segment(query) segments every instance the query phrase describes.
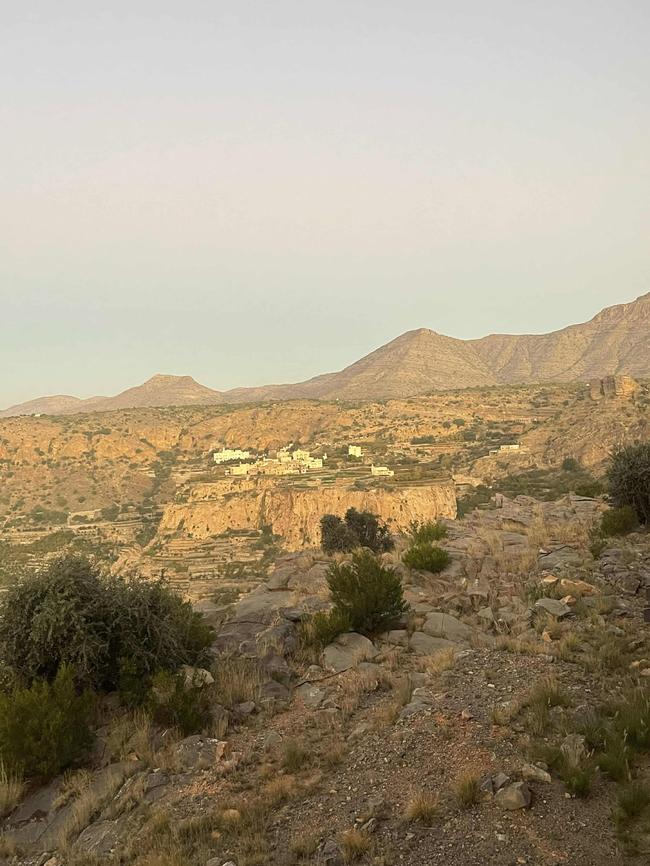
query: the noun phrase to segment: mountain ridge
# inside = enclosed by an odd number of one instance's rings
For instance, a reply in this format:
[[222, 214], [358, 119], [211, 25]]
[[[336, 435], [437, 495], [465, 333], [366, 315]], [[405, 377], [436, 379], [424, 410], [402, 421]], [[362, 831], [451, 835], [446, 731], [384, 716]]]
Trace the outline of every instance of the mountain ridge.
[[218, 391], [201, 384], [191, 377], [156, 374], [141, 385], [132, 387], [113, 396], [82, 399], [67, 394], [42, 397], [12, 406], [0, 412], [0, 417], [30, 414], [70, 414], [131, 408], [220, 404], [295, 399], [340, 399], [359, 401], [411, 396], [438, 390], [506, 384], [528, 384], [533, 382], [583, 380], [608, 375], [650, 376], [650, 292], [633, 301], [604, 308], [586, 323], [573, 324], [549, 333], [515, 335], [496, 333], [469, 341], [447, 336], [427, 328], [417, 328], [404, 333], [337, 372], [321, 374], [299, 383], [245, 387]]

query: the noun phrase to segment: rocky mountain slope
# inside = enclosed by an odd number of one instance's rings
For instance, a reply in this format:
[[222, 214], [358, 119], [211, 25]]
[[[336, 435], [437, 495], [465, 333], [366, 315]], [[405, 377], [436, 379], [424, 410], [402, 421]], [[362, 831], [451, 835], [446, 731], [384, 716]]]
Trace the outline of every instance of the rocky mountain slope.
[[[603, 504], [575, 497], [549, 504], [522, 497], [447, 525], [451, 566], [437, 576], [407, 570], [401, 561], [402, 542], [384, 558], [400, 572], [410, 609], [395, 629], [372, 639], [348, 632], [321, 650], [301, 647], [299, 622], [327, 605], [327, 558], [317, 549], [279, 558], [269, 579], [225, 609], [213, 605], [215, 664], [199, 685], [212, 703], [213, 722], [206, 731], [185, 738], [112, 704], [98, 733], [92, 766], [23, 793], [24, 799], [2, 820], [4, 862], [13, 866], [176, 866], [395, 866], [483, 866], [487, 864], [602, 866], [646, 863], [650, 845], [646, 792], [650, 770], [646, 746], [631, 740], [615, 719], [640, 711], [629, 695], [647, 695], [649, 644], [643, 615], [649, 544], [647, 532], [611, 541], [595, 560], [587, 547]], [[623, 756], [598, 737], [605, 724]]]
[[83, 400], [66, 396], [48, 397], [11, 407], [0, 413], [0, 417], [37, 413], [62, 414], [130, 408], [179, 405], [204, 405], [298, 399], [339, 399], [358, 401], [420, 395], [431, 391], [503, 384], [521, 384], [545, 381], [578, 381], [610, 374], [650, 377], [650, 292], [633, 302], [605, 309], [588, 322], [543, 335], [494, 335], [468, 341], [448, 337], [427, 329], [419, 329], [405, 333], [339, 372], [318, 376], [303, 383], [244, 388], [218, 392], [199, 384], [189, 376], [155, 376], [143, 385], [129, 389], [114, 397]]

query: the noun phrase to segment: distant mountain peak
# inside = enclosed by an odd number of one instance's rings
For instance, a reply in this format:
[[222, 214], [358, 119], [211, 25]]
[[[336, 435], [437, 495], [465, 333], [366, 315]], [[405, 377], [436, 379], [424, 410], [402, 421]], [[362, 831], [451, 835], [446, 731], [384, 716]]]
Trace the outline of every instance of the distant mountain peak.
[[407, 397], [434, 391], [502, 384], [524, 384], [537, 382], [586, 380], [612, 374], [627, 374], [637, 378], [650, 377], [650, 291], [631, 302], [606, 308], [589, 321], [547, 334], [519, 335], [494, 334], [475, 340], [460, 340], [423, 327], [407, 331], [338, 372], [320, 375], [301, 383], [236, 389], [226, 392], [215, 391], [197, 382], [193, 377], [157, 373], [143, 384], [126, 390], [114, 397], [83, 400], [67, 396], [45, 397], [12, 407], [0, 413], [0, 417], [25, 414], [68, 414], [80, 412], [181, 405], [203, 405], [291, 399], [341, 399], [357, 401]]

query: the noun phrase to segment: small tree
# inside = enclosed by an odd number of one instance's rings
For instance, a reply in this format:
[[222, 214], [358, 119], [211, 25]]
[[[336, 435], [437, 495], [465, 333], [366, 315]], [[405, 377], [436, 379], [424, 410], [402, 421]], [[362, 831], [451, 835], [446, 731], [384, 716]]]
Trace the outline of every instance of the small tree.
[[630, 506], [634, 509], [640, 523], [647, 524], [650, 520], [650, 443], [644, 443], [634, 446], [629, 446], [618, 451], [614, 454], [607, 474], [609, 483], [609, 492], [613, 504], [618, 507]]
[[52, 683], [41, 680], [34, 681], [28, 689], [18, 687], [7, 693], [0, 693], [0, 761], [7, 770], [46, 781], [84, 757], [92, 742], [90, 719], [94, 697], [88, 692], [79, 695], [75, 688], [74, 674], [70, 667], [64, 665], [58, 672]]
[[360, 512], [353, 508], [349, 508], [345, 516], [345, 522], [349, 529], [359, 539], [359, 546], [368, 548], [375, 553], [379, 553], [391, 550], [394, 546], [388, 527], [375, 515], [369, 512]]
[[369, 512], [360, 512], [351, 507], [346, 513], [344, 519], [332, 514], [326, 514], [321, 519], [321, 541], [323, 550], [327, 553], [340, 552], [347, 552], [359, 547], [365, 547], [376, 553], [384, 552], [393, 548], [394, 544], [387, 526], [379, 520], [377, 516]]
[[355, 534], [350, 530], [344, 520], [337, 516], [332, 514], [326, 514], [321, 519], [321, 543], [323, 551], [329, 554], [337, 552], [344, 552], [352, 550], [359, 545], [359, 541]]
[[327, 580], [334, 606], [341, 614], [342, 621], [349, 623], [351, 629], [369, 635], [383, 631], [392, 626], [407, 609], [400, 578], [394, 569], [382, 566], [368, 550], [361, 550], [353, 554], [352, 563], [331, 566], [327, 576]]

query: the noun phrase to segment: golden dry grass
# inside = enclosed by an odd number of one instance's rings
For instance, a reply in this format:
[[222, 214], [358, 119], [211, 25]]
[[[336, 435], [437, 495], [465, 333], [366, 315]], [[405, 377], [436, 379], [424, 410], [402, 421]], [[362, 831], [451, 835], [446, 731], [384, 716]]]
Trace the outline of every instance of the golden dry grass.
[[0, 818], [6, 817], [15, 807], [21, 800], [25, 790], [25, 785], [20, 776], [12, 772], [7, 771], [3, 764], [0, 764]]
[[214, 687], [218, 702], [227, 707], [232, 707], [237, 704], [257, 700], [259, 696], [259, 690], [264, 680], [264, 675], [257, 661], [240, 657], [222, 658], [214, 668], [213, 673], [215, 681]]
[[404, 819], [409, 822], [418, 822], [430, 826], [440, 813], [440, 802], [438, 796], [424, 791], [420, 791], [413, 796], [406, 805], [404, 812]]
[[459, 806], [464, 809], [468, 809], [477, 804], [481, 800], [480, 783], [480, 777], [477, 773], [471, 772], [466, 772], [460, 776], [454, 786], [454, 792], [455, 798]]
[[371, 842], [367, 835], [357, 828], [354, 828], [345, 832], [341, 835], [340, 842], [341, 848], [345, 862], [350, 863], [354, 862], [362, 858], [370, 849]]

